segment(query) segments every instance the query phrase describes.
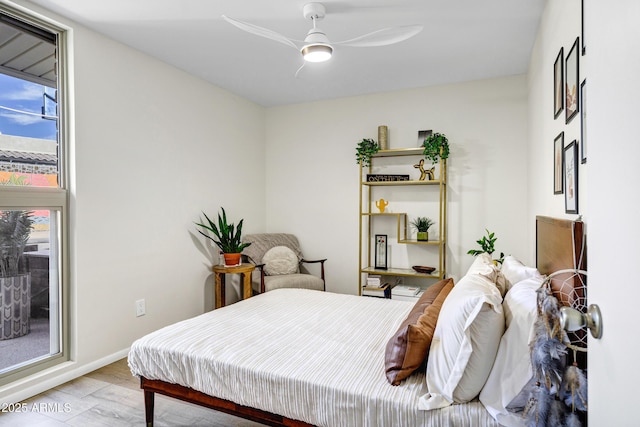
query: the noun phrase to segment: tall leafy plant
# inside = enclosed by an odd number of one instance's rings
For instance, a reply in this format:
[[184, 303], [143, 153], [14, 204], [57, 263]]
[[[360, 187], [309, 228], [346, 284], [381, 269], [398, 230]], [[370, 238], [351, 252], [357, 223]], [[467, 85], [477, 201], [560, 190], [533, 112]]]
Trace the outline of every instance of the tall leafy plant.
[[[33, 224], [33, 212], [21, 210], [8, 210], [4, 211], [0, 211], [0, 277], [4, 278], [17, 276], [19, 273], [19, 263], [23, 254], [31, 232]], [[28, 185], [24, 177], [13, 174], [8, 180], [0, 183], [0, 185]]]
[[241, 251], [252, 243], [242, 243], [241, 239], [242, 233], [243, 219], [241, 219], [236, 227], [234, 223], [228, 224], [225, 209], [221, 207], [222, 215], [218, 212], [218, 225], [214, 222], [203, 212], [205, 218], [207, 223], [196, 223], [196, 225], [213, 234], [213, 236], [199, 229], [197, 231], [205, 237], [211, 240], [226, 254], [241, 253]]

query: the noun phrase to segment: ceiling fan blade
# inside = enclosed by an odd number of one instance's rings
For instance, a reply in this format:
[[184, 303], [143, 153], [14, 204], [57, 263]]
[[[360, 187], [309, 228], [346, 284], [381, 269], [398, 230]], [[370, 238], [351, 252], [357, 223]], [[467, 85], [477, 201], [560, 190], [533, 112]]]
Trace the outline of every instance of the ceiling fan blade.
[[248, 23], [241, 21], [222, 15], [222, 18], [229, 23], [239, 28], [240, 29], [253, 34], [276, 41], [291, 47], [299, 51], [299, 48], [293, 41], [282, 35], [271, 30]]
[[333, 44], [338, 45], [356, 47], [370, 47], [383, 46], [398, 43], [408, 39], [416, 35], [423, 30], [423, 26], [419, 25], [412, 25], [410, 26], [405, 26], [386, 28], [375, 31], [352, 39], [339, 42]]

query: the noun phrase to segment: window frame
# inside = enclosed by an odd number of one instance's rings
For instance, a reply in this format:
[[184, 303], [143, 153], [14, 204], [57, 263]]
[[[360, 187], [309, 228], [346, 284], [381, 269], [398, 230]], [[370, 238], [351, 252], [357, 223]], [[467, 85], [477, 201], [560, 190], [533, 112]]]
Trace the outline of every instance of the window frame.
[[70, 315], [70, 252], [69, 248], [70, 208], [70, 195], [68, 161], [69, 133], [71, 116], [70, 112], [69, 67], [69, 59], [70, 29], [34, 13], [17, 9], [5, 4], [0, 4], [0, 13], [56, 35], [56, 44], [58, 115], [58, 187], [0, 186], [0, 210], [22, 210], [44, 209], [58, 212], [56, 227], [51, 228], [56, 231], [56, 236], [51, 236], [52, 244], [55, 237], [59, 256], [57, 272], [59, 307], [60, 352], [23, 365], [0, 375], [0, 387], [71, 360], [70, 349]]

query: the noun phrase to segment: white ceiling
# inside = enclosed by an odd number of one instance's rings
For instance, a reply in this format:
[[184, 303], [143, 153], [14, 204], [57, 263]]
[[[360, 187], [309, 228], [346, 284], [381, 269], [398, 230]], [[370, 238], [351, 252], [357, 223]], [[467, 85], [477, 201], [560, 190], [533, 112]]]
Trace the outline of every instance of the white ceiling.
[[294, 39], [302, 40], [312, 25], [301, 15], [305, 0], [32, 0], [32, 2], [78, 22], [96, 31], [135, 48], [264, 106], [291, 104], [340, 97], [520, 74], [526, 72], [545, 0], [324, 0], [328, 16], [318, 24], [332, 41], [346, 40], [384, 27], [421, 24], [425, 29], [412, 39], [390, 46], [362, 48], [336, 47], [333, 58], [329, 62], [306, 65], [296, 79], [295, 72], [304, 63], [299, 53], [285, 45], [244, 32], [222, 20], [223, 15], [265, 27]]

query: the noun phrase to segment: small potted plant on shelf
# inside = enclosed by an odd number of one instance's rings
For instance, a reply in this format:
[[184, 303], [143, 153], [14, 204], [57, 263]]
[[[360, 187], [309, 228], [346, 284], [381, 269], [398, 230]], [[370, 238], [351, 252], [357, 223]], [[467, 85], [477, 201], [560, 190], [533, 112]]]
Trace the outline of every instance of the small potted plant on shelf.
[[410, 223], [417, 231], [417, 241], [429, 241], [428, 231], [431, 226], [435, 224], [433, 220], [427, 217], [417, 217]]
[[449, 156], [449, 149], [448, 138], [444, 134], [438, 133], [432, 133], [426, 137], [423, 143], [424, 148], [423, 153], [426, 159], [431, 161], [433, 164], [438, 163], [442, 159], [447, 159]]
[[233, 223], [228, 224], [225, 210], [221, 207], [222, 215], [218, 214], [218, 225], [209, 219], [207, 215], [203, 212], [208, 224], [196, 223], [196, 225], [214, 234], [215, 238], [199, 229], [198, 232], [215, 243], [223, 253], [226, 266], [234, 266], [240, 264], [241, 253], [244, 248], [248, 247], [252, 243], [242, 243], [241, 239], [243, 219], [241, 219], [236, 227]]
[[356, 158], [357, 162], [363, 166], [371, 166], [371, 157], [379, 151], [379, 147], [377, 143], [372, 139], [362, 139], [358, 144], [356, 148]]
[[[495, 250], [495, 243], [497, 239], [494, 232], [490, 232], [487, 228], [486, 231], [487, 235], [476, 241], [480, 245], [480, 249], [471, 249], [466, 253], [475, 256], [485, 253], [492, 255]], [[504, 259], [504, 253], [500, 252], [500, 258], [493, 260], [494, 264], [502, 263]]]

